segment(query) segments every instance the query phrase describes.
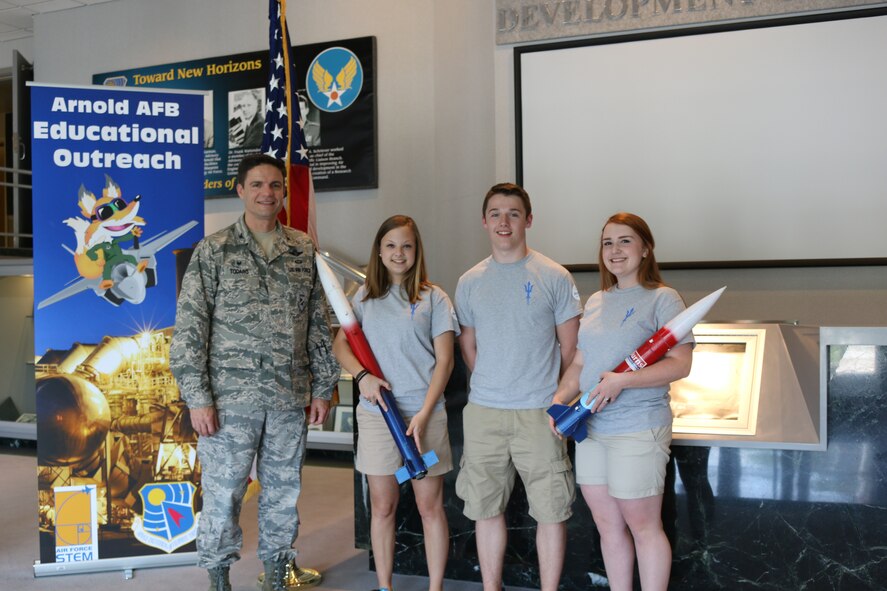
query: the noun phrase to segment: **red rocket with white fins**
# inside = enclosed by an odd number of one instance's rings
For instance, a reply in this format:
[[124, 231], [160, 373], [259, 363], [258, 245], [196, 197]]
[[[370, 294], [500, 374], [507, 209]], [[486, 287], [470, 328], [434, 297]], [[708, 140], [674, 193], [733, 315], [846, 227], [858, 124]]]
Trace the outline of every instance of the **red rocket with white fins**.
[[[383, 374], [349, 302], [340, 284], [322, 255], [318, 253], [315, 258], [319, 276], [328, 300], [333, 308], [352, 351], [365, 369], [380, 379], [384, 379]], [[422, 479], [427, 473], [427, 468], [438, 463], [438, 458], [433, 450], [420, 454], [413, 438], [406, 435], [407, 428], [397, 408], [393, 394], [382, 387], [381, 393], [387, 409], [381, 412], [402, 456], [404, 464], [395, 474], [399, 484], [411, 479]]]
[[[627, 357], [611, 372], [618, 373], [638, 370], [654, 363], [663, 357], [667, 351], [687, 335], [700, 320], [709, 312], [726, 288], [725, 286], [703, 298], [676, 316]], [[592, 388], [568, 405], [553, 404], [546, 412], [554, 418], [557, 431], [564, 437], [572, 436], [578, 443], [587, 437], [586, 422], [591, 413], [591, 409], [594, 404], [594, 399], [589, 400]]]

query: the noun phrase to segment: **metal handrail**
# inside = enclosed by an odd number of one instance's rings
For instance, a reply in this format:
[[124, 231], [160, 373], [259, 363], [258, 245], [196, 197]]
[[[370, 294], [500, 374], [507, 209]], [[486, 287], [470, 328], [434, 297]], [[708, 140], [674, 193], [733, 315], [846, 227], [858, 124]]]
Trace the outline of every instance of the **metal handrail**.
[[361, 269], [342, 259], [333, 255], [327, 251], [321, 251], [320, 254], [322, 254], [333, 270], [341, 275], [347, 280], [355, 282], [361, 285], [366, 281], [366, 275]]
[[[0, 186], [13, 188], [6, 197], [12, 200], [12, 223], [11, 228], [6, 229], [12, 231], [4, 231], [0, 232], [0, 248], [11, 248], [15, 250], [21, 250], [22, 239], [33, 239], [33, 232], [19, 232], [21, 206], [20, 203], [22, 198], [21, 190], [25, 189], [28, 190], [32, 189], [32, 184], [24, 184], [19, 181], [20, 176], [32, 176], [32, 171], [30, 170], [19, 168], [0, 166], [0, 173], [12, 174], [12, 182], [7, 182], [4, 180], [0, 180]], [[24, 248], [23, 251], [31, 251], [31, 248]]]

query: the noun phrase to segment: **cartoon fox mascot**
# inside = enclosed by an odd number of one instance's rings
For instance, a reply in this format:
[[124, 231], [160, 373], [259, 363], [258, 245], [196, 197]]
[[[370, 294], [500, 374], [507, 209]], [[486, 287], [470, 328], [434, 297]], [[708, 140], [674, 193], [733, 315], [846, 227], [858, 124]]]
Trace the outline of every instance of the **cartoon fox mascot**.
[[67, 219], [63, 222], [74, 230], [77, 242], [74, 259], [79, 274], [85, 279], [97, 279], [101, 274], [102, 280], [98, 288], [107, 290], [113, 287], [112, 270], [120, 264], [129, 263], [136, 267], [137, 272], [143, 272], [148, 263], [148, 259], [139, 261], [133, 256], [124, 253], [121, 243], [132, 240], [134, 248], [138, 249], [138, 238], [142, 233], [145, 222], [142, 218], [137, 216], [141, 196], [137, 194], [129, 204], [122, 197], [121, 189], [109, 176], [105, 174], [106, 183], [102, 193], [102, 198], [98, 199], [81, 184], [78, 193], [78, 202], [82, 214], [86, 219], [75, 217]]

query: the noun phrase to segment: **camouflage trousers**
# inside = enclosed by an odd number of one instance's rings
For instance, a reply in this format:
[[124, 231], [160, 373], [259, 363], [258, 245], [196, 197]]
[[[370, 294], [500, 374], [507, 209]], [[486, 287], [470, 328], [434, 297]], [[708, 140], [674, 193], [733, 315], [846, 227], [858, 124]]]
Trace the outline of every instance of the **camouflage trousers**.
[[304, 410], [286, 411], [264, 411], [244, 409], [223, 409], [218, 411], [220, 428], [216, 434], [198, 439], [198, 455], [202, 468], [201, 480], [203, 504], [197, 536], [198, 566], [208, 568], [230, 564], [239, 559], [243, 536], [239, 521], [243, 497], [246, 491], [253, 458], [257, 457], [257, 474], [261, 489], [258, 501], [258, 557], [263, 561], [271, 559], [294, 558], [293, 544], [298, 534], [299, 519], [296, 505], [301, 489], [301, 471], [305, 453], [307, 428]]

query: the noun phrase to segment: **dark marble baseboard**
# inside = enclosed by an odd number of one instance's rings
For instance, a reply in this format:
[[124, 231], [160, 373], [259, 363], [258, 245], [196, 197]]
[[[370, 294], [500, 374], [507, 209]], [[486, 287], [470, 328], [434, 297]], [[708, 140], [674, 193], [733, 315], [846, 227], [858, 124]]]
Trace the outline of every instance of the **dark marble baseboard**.
[[[887, 347], [873, 346], [868, 354], [872, 362], [860, 371], [837, 372], [844, 350], [834, 352], [828, 375], [828, 449], [824, 451], [798, 451], [719, 447], [674, 446], [662, 520], [674, 548], [670, 589], [683, 591], [742, 590], [790, 591], [849, 590], [847, 591], [887, 590]], [[573, 517], [568, 523], [568, 548], [561, 589], [606, 589], [604, 574], [597, 532], [581, 496], [577, 496]], [[506, 586], [538, 587], [534, 521], [528, 516], [526, 498], [518, 483], [506, 513], [509, 537], [504, 574]], [[445, 503], [451, 531], [451, 548], [446, 577], [460, 580], [480, 581], [472, 523], [461, 514], [462, 503], [454, 493], [455, 470], [445, 478]], [[409, 485], [404, 485], [397, 517], [396, 573], [426, 575], [420, 520]], [[460, 363], [447, 390], [447, 407], [455, 463], [462, 457], [461, 413], [467, 391], [464, 367]], [[359, 546], [369, 547], [369, 504], [362, 475], [355, 473], [356, 536]]]

